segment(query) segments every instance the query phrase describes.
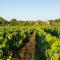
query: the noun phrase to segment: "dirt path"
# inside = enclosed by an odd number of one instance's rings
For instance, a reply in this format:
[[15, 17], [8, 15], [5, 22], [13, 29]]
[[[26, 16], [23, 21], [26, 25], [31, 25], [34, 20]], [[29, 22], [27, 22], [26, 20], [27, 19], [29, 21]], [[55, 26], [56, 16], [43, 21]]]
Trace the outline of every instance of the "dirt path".
[[26, 46], [22, 49], [22, 55], [23, 53], [22, 58], [21, 60], [30, 60], [31, 59], [33, 54], [34, 54], [35, 46], [35, 30], [30, 37], [29, 40], [29, 41]]

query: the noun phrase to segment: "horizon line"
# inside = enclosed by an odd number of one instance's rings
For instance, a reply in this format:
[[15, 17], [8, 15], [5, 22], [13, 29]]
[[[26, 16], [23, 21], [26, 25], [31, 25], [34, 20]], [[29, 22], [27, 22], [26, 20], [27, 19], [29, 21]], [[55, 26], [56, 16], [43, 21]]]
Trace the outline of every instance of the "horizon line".
[[21, 20], [19, 21], [47, 21], [51, 20], [60, 19], [60, 18], [31, 18], [33, 17], [29, 18], [18, 18], [14, 16], [10, 18], [5, 18], [7, 17], [0, 16], [1, 17], [5, 19], [6, 20], [10, 21], [12, 19], [16, 19], [17, 21]]

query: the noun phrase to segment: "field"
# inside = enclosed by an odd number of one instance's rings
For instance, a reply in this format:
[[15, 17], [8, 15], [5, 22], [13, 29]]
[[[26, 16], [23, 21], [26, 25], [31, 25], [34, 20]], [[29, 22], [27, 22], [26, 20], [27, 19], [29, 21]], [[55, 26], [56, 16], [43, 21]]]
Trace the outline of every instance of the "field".
[[[45, 22], [42, 22], [38, 23], [34, 22], [33, 26], [32, 23], [28, 22], [31, 24], [26, 23], [26, 25], [24, 24], [25, 25], [21, 24], [19, 26], [19, 24], [14, 26], [14, 25], [11, 25], [9, 24], [5, 26], [5, 23], [2, 27], [2, 24], [0, 27], [0, 60], [60, 60], [60, 26], [57, 24], [60, 22], [53, 22], [53, 24], [52, 25]], [[12, 23], [14, 24], [16, 22]], [[1, 22], [0, 23], [1, 24]]]

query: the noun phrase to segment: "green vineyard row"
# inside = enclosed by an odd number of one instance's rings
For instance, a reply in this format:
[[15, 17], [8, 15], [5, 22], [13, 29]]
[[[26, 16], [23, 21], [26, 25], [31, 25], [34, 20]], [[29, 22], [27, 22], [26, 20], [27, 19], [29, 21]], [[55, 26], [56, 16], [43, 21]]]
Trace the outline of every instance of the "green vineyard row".
[[[29, 55], [31, 55], [30, 60], [60, 60], [60, 28], [59, 27], [48, 27], [48, 26], [43, 28], [41, 28], [41, 26], [38, 26], [38, 25], [33, 25], [33, 26], [2, 26], [0, 27], [0, 60], [13, 60], [14, 57], [16, 57], [17, 59], [19, 58], [20, 60], [22, 60], [24, 53], [22, 53], [22, 50], [23, 52], [25, 51], [26, 54], [27, 54], [27, 58], [25, 57], [24, 58], [29, 59], [28, 57], [29, 57]], [[29, 55], [28, 55], [28, 53], [26, 53], [26, 52], [32, 51], [30, 49], [32, 49], [34, 52], [33, 53], [31, 52], [29, 53]], [[19, 52], [20, 55], [19, 55], [19, 57], [16, 56], [18, 55]], [[32, 53], [32, 54], [30, 54], [30, 53]], [[29, 49], [29, 48], [31, 48]], [[31, 46], [32, 46], [32, 47]], [[33, 48], [34, 47], [34, 48]], [[27, 49], [28, 49], [28, 50]], [[22, 56], [21, 56], [22, 55]], [[26, 55], [25, 55], [26, 56]], [[20, 58], [21, 58], [21, 59]]]

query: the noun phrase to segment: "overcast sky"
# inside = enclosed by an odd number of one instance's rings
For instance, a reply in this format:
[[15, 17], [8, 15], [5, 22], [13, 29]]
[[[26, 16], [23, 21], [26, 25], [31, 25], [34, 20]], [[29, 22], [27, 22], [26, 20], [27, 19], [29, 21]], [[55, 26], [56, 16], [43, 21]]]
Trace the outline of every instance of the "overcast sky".
[[13, 16], [18, 19], [34, 19], [32, 20], [37, 19], [45, 19], [46, 20], [51, 19], [60, 18], [60, 0], [0, 0], [0, 16], [5, 18], [6, 19], [11, 19]]

